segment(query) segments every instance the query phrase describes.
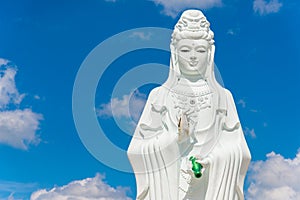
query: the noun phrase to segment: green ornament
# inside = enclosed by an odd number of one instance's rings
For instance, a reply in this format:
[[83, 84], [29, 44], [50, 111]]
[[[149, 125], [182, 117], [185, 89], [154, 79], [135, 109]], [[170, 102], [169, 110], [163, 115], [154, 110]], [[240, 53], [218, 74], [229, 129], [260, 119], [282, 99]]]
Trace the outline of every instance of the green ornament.
[[199, 162], [196, 162], [197, 158], [196, 158], [193, 156], [192, 155], [189, 159], [192, 163], [192, 169], [196, 178], [200, 178], [202, 175], [201, 171], [203, 167]]

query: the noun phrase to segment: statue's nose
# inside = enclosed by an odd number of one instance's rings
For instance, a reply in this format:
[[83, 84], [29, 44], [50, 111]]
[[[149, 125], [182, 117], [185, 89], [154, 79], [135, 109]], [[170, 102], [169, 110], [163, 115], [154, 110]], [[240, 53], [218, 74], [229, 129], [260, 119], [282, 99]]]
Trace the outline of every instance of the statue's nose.
[[191, 53], [190, 59], [194, 61], [195, 59], [196, 61], [196, 55], [194, 54], [196, 54], [195, 50], [192, 50]]
[[193, 55], [189, 58], [192, 60], [196, 60], [196, 56], [194, 55]]

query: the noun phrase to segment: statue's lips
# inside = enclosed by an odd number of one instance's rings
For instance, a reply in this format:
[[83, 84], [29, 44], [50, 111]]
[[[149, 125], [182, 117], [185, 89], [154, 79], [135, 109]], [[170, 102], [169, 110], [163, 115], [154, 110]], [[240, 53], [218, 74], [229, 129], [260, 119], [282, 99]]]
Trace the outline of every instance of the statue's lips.
[[191, 61], [189, 62], [190, 66], [195, 67], [198, 63], [198, 61]]

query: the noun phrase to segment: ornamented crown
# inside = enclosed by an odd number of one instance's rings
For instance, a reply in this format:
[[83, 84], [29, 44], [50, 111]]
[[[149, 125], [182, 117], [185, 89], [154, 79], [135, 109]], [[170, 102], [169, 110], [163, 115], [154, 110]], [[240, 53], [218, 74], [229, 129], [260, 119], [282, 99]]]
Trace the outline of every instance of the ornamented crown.
[[202, 12], [198, 10], [188, 10], [184, 11], [179, 20], [175, 26], [172, 36], [171, 40], [173, 45], [175, 46], [178, 41], [183, 38], [206, 39], [210, 44], [214, 44], [214, 34], [210, 29], [210, 24]]
[[208, 33], [209, 33], [209, 31], [210, 23], [208, 22], [206, 18], [201, 11], [197, 10], [186, 10], [182, 15], [175, 27], [176, 28], [181, 32], [182, 31], [189, 31], [193, 32], [204, 31]]

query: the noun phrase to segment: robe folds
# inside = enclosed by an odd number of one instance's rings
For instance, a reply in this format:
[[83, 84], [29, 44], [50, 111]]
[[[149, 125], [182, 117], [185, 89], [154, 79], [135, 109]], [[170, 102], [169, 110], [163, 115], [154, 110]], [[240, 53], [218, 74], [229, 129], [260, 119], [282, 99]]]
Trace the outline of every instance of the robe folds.
[[[226, 110], [216, 111], [216, 115], [214, 128], [209, 131], [216, 135], [210, 151], [202, 160], [205, 169], [201, 178], [196, 178], [185, 169], [188, 168], [186, 152], [178, 140], [178, 124], [172, 120], [172, 106], [169, 106], [168, 100], [169, 90], [162, 86], [152, 90], [149, 96], [143, 112], [134, 134], [128, 150], [128, 156], [135, 174], [137, 187], [137, 200], [180, 200], [184, 199], [189, 200], [244, 200], [243, 188], [244, 180], [251, 158], [238, 117], [232, 95], [228, 90], [224, 89], [224, 96], [227, 106]], [[188, 146], [193, 149], [193, 143]]]

